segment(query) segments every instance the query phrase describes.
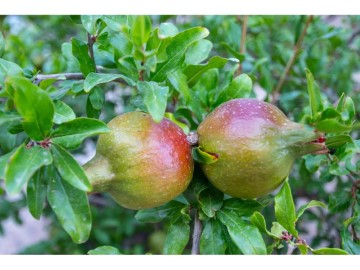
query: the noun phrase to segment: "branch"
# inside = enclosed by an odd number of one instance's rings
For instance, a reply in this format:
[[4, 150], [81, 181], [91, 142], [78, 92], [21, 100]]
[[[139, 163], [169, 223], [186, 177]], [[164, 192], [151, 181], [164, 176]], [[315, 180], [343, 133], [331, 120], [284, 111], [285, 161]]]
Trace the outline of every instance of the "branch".
[[198, 212], [196, 209], [194, 212], [194, 226], [192, 238], [193, 238], [192, 245], [191, 255], [196, 255], [200, 254], [200, 239], [202, 231], [202, 224], [198, 216]]
[[[246, 14], [243, 19], [242, 30], [241, 34], [240, 49], [240, 54], [245, 54], [246, 48], [246, 44], [247, 26], [248, 17]], [[242, 72], [242, 64], [240, 63], [238, 71], [238, 74], [241, 74]]]
[[92, 35], [88, 33], [87, 35], [88, 41], [88, 49], [90, 57], [93, 61], [95, 67], [95, 71], [98, 72], [96, 65], [95, 59], [94, 55], [93, 46], [95, 42], [97, 37]]
[[307, 30], [310, 24], [313, 19], [313, 15], [311, 15], [308, 17], [302, 32], [297, 41], [293, 49], [293, 53], [292, 55], [288, 61], [284, 71], [281, 76], [279, 81], [273, 93], [272, 103], [275, 104], [277, 101], [282, 87], [297, 57]]

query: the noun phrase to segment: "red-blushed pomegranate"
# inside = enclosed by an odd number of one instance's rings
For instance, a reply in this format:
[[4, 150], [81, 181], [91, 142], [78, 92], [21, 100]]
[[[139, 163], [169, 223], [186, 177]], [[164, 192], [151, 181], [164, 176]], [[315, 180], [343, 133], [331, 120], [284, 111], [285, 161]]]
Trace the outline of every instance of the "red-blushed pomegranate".
[[217, 154], [219, 158], [214, 164], [202, 164], [202, 168], [209, 181], [217, 188], [223, 192], [232, 196], [245, 199], [257, 198], [269, 194], [279, 186], [288, 176], [295, 159], [302, 155], [310, 153], [322, 154], [328, 152], [321, 133], [315, 131], [311, 128], [291, 121], [276, 107], [268, 103], [254, 99], [234, 99], [221, 105], [208, 115], [198, 128], [199, 144], [204, 151]]
[[176, 124], [165, 118], [159, 123], [155, 123], [149, 114], [141, 112], [130, 112], [119, 116], [110, 121], [108, 125], [111, 130], [109, 133], [100, 135], [97, 145], [97, 154], [88, 164], [84, 165], [85, 171], [93, 187], [93, 192], [109, 192], [113, 199], [124, 207], [131, 209], [141, 209], [159, 206], [173, 199], [179, 195], [186, 189], [192, 178], [194, 166], [191, 154], [191, 147], [187, 141], [186, 135]]

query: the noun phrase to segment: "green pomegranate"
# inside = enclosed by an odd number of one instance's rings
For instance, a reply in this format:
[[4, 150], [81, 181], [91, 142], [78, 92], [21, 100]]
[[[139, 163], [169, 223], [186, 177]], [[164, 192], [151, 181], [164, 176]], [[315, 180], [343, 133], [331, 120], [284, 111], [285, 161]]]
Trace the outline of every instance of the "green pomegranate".
[[191, 180], [193, 172], [193, 161], [191, 155], [191, 148], [184, 133], [176, 124], [165, 118], [159, 123], [155, 123], [149, 114], [141, 112], [131, 112], [118, 116], [110, 121], [108, 125], [112, 132], [100, 135], [97, 145], [96, 154], [93, 159], [83, 166], [93, 188], [93, 192], [108, 192], [121, 206], [131, 209], [141, 209], [159, 206], [175, 198], [186, 189]]
[[249, 199], [257, 198], [268, 194], [275, 190], [287, 177], [296, 158], [302, 155], [310, 153], [322, 154], [329, 152], [324, 143], [324, 138], [322, 134], [306, 126], [291, 121], [276, 107], [268, 103], [252, 99], [234, 99], [223, 104], [210, 113], [198, 128], [199, 146], [206, 152], [217, 154], [218, 159], [215, 163], [202, 165], [202, 169], [211, 183], [221, 191], [234, 197]]

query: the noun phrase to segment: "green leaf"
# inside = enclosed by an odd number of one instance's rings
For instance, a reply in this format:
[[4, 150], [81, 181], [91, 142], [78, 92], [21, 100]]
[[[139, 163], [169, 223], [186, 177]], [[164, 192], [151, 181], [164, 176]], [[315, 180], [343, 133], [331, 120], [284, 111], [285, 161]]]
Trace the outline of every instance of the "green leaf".
[[180, 218], [170, 225], [165, 239], [163, 253], [165, 255], [175, 255], [182, 254], [186, 246], [189, 241], [190, 235], [190, 227], [188, 223], [182, 218]]
[[184, 97], [185, 102], [187, 106], [196, 116], [199, 120], [202, 119], [202, 114], [200, 108], [200, 101], [199, 99], [190, 89], [187, 82], [187, 77], [182, 73], [183, 72], [179, 69], [176, 70], [171, 72], [166, 75], [168, 75], [168, 79], [173, 87]]
[[7, 76], [10, 76], [23, 75], [23, 70], [16, 64], [12, 62], [10, 62], [0, 58], [0, 82], [3, 82]]
[[23, 143], [17, 149], [14, 154], [10, 157], [5, 168], [5, 179], [6, 187], [7, 191], [11, 194], [15, 194], [21, 191], [22, 187], [26, 184], [35, 172], [40, 168], [45, 165], [50, 165], [53, 161], [50, 151], [39, 146], [35, 146], [27, 149]]
[[96, 249], [89, 250], [87, 254], [90, 255], [119, 255], [121, 254], [118, 249], [111, 246], [102, 246], [95, 248]]
[[12, 155], [17, 149], [13, 149], [12, 151], [8, 153], [1, 156], [0, 157], [0, 179], [5, 179], [5, 169], [7, 164], [9, 160]]
[[305, 211], [306, 210], [312, 207], [318, 207], [327, 208], [327, 206], [322, 202], [314, 200], [313, 200], [308, 203], [304, 205], [303, 205], [297, 210], [296, 217], [296, 221], [298, 220]]
[[163, 119], [165, 112], [167, 104], [167, 100], [169, 92], [169, 87], [165, 86], [161, 86], [155, 82], [143, 82], [139, 81], [137, 85], [139, 91], [143, 98], [143, 101], [152, 117], [155, 122], [159, 123]]
[[352, 125], [345, 125], [339, 122], [339, 120], [333, 119], [326, 119], [315, 123], [315, 128], [319, 131], [327, 133], [337, 133], [348, 132], [352, 130]]
[[89, 99], [93, 108], [94, 108], [97, 110], [101, 110], [105, 102], [105, 95], [104, 90], [97, 86], [93, 88], [89, 95]]
[[75, 57], [78, 61], [80, 66], [80, 69], [84, 76], [86, 77], [89, 73], [97, 71], [94, 62], [89, 55], [88, 50], [88, 48], [87, 44], [75, 38], [72, 38], [72, 52]]
[[129, 85], [134, 87], [135, 83], [132, 79], [120, 74], [110, 74], [98, 73], [90, 72], [86, 77], [84, 83], [84, 92], [88, 92], [97, 85], [104, 83], [106, 83], [117, 80], [117, 79], [121, 79]]
[[135, 45], [139, 47], [143, 46], [148, 40], [150, 36], [152, 26], [150, 17], [148, 16], [136, 16], [133, 22], [131, 33], [132, 37], [132, 40]]
[[5, 49], [5, 41], [3, 36], [0, 30], [0, 56], [1, 58], [4, 53]]
[[33, 84], [28, 80], [22, 77], [11, 77], [7, 79], [7, 83], [11, 85], [15, 89], [14, 98], [15, 104], [17, 109], [19, 113], [23, 118], [23, 126], [25, 131], [33, 140], [38, 141], [42, 140], [48, 136], [53, 124], [52, 122], [54, 115], [54, 105], [48, 94], [45, 91]]
[[298, 236], [298, 233], [295, 228], [296, 217], [295, 208], [292, 196], [290, 187], [287, 181], [286, 180], [283, 186], [279, 192], [275, 197], [275, 215], [278, 222], [289, 232], [296, 237]]
[[335, 135], [337, 136], [327, 137], [326, 142], [326, 146], [329, 148], [338, 148], [347, 143], [352, 143], [353, 141], [351, 136], [347, 135]]
[[177, 201], [170, 201], [170, 202], [164, 205], [158, 207], [147, 209], [140, 210], [136, 213], [135, 218], [137, 220], [141, 222], [150, 223], [156, 223], [162, 221], [163, 219], [168, 218], [177, 213], [185, 206], [184, 204]]
[[243, 254], [247, 255], [256, 254], [260, 255], [262, 254], [266, 254], [266, 247], [263, 239], [257, 227], [253, 225], [249, 224], [244, 221], [233, 211], [223, 210], [217, 211], [217, 216], [224, 225], [226, 226], [231, 238], [236, 245], [242, 252]]
[[175, 118], [175, 116], [171, 113], [167, 113], [169, 112], [165, 113], [165, 117], [177, 125], [182, 129], [185, 134], [189, 134], [190, 130], [189, 128], [185, 123], [181, 122]]
[[73, 120], [60, 125], [51, 133], [52, 141], [66, 148], [73, 149], [79, 146], [85, 138], [96, 135], [108, 132], [110, 131], [106, 124], [99, 120], [90, 118], [77, 118]]
[[95, 35], [96, 33], [96, 23], [100, 16], [96, 15], [81, 15], [81, 22], [86, 31], [92, 35]]
[[200, 253], [203, 254], [221, 255], [224, 254], [227, 246], [220, 223], [217, 219], [211, 219], [207, 221], [206, 221], [200, 240]]
[[192, 150], [192, 156], [195, 161], [202, 164], [210, 164], [214, 163], [218, 160], [219, 156], [218, 154], [214, 153], [205, 152], [202, 148], [201, 146], [197, 147], [193, 147]]
[[351, 124], [355, 115], [355, 105], [351, 97], [346, 97], [344, 104], [344, 109], [348, 112], [348, 116], [349, 118], [346, 122], [346, 124]]
[[344, 250], [350, 254], [359, 255], [360, 253], [360, 244], [356, 243], [352, 240], [350, 235], [346, 228], [344, 228], [341, 232], [342, 246]]
[[57, 124], [62, 124], [62, 123], [70, 121], [76, 118], [76, 116], [73, 110], [65, 103], [59, 100], [58, 100], [54, 102], [55, 106], [55, 111], [54, 115], [53, 122]]
[[346, 251], [341, 249], [335, 248], [319, 248], [321, 249], [313, 250], [312, 249], [312, 253], [316, 255], [349, 255]]
[[322, 111], [323, 110], [323, 106], [322, 102], [319, 88], [313, 77], [312, 73], [307, 69], [305, 69], [309, 97], [309, 101], [312, 113], [311, 116], [315, 116], [316, 114], [317, 113]]
[[305, 166], [308, 171], [312, 173], [316, 172], [320, 167], [321, 166], [328, 164], [329, 162], [328, 158], [324, 155], [308, 155], [304, 157], [305, 162]]
[[5, 113], [1, 111], [0, 112], [0, 126], [5, 123], [11, 122], [15, 122], [21, 119], [21, 116], [19, 114], [15, 113]]
[[267, 230], [266, 226], [266, 222], [264, 216], [259, 212], [255, 212], [251, 215], [250, 219], [251, 223], [257, 227], [260, 231], [261, 232], [266, 234], [270, 236], [275, 238], [279, 238], [278, 236], [274, 234]]
[[80, 190], [88, 192], [91, 191], [91, 186], [87, 177], [83, 169], [77, 162], [69, 152], [64, 149], [59, 145], [53, 143], [51, 150], [54, 160], [54, 164], [62, 178], [67, 182], [76, 188]]
[[301, 244], [297, 244], [298, 249], [299, 248], [301, 255], [307, 255], [308, 251], [308, 249], [307, 245]]
[[228, 44], [224, 42], [221, 42], [220, 45], [222, 45], [227, 51], [238, 60], [240, 61], [238, 62], [243, 62], [245, 59], [245, 55], [243, 54], [241, 54], [235, 50]]
[[[213, 56], [208, 62], [204, 64], [194, 65], [190, 65], [186, 67], [184, 72], [188, 79], [188, 83], [190, 87], [191, 87], [196, 84], [196, 83], [202, 74], [211, 69], [216, 68], [222, 68], [228, 61], [228, 59], [217, 56]], [[250, 90], [251, 92], [251, 87]]]
[[201, 192], [199, 195], [199, 201], [201, 208], [205, 214], [209, 217], [214, 217], [216, 212], [222, 207], [224, 194], [218, 190], [214, 188], [209, 187]]
[[86, 193], [62, 181], [58, 173], [54, 170], [48, 182], [47, 198], [52, 209], [55, 213], [60, 223], [64, 229], [71, 237], [74, 242], [79, 244], [87, 241], [90, 233], [92, 223], [90, 209]]
[[45, 180], [47, 180], [49, 176], [48, 177], [47, 171], [48, 171], [47, 167], [42, 167], [36, 172], [35, 173], [28, 183], [27, 188], [27, 202], [28, 208], [31, 214], [34, 218], [39, 220], [41, 216], [44, 206], [46, 198], [46, 191], [47, 193]]
[[161, 23], [159, 27], [159, 37], [160, 39], [164, 39], [168, 37], [172, 37], [178, 34], [178, 30], [176, 26], [174, 24], [170, 23]]
[[226, 210], [231, 210], [237, 213], [237, 215], [242, 216], [251, 216], [255, 211], [259, 211], [263, 209], [265, 207], [257, 201], [255, 200], [244, 200], [235, 198], [231, 198], [229, 199], [224, 200], [222, 208]]
[[244, 98], [249, 97], [252, 90], [252, 81], [250, 77], [246, 74], [242, 74], [237, 77], [233, 79], [229, 86], [227, 87], [220, 93], [216, 103], [218, 105], [232, 99], [239, 98]]
[[284, 230], [285, 232], [286, 230], [280, 223], [276, 222], [272, 222], [272, 226], [270, 231], [272, 235], [273, 235], [278, 238], [282, 238]]
[[212, 42], [208, 40], [199, 40], [190, 45], [185, 55], [185, 61], [187, 65], [196, 65], [207, 59], [211, 50], [213, 46]]
[[155, 73], [151, 77], [152, 81], [160, 82], [165, 80], [168, 72], [178, 68], [185, 59], [185, 53], [188, 47], [194, 42], [204, 38], [208, 36], [209, 32], [206, 28], [200, 27], [195, 27], [184, 31], [174, 36], [169, 44], [166, 49], [167, 59], [166, 61], [158, 65]]
[[[87, 117], [92, 119], [93, 118], [97, 120], [100, 116], [101, 112], [101, 110], [94, 108], [94, 107], [91, 102], [90, 97], [89, 95], [86, 102], [86, 111]], [[76, 148], [80, 145], [77, 145], [73, 147]]]

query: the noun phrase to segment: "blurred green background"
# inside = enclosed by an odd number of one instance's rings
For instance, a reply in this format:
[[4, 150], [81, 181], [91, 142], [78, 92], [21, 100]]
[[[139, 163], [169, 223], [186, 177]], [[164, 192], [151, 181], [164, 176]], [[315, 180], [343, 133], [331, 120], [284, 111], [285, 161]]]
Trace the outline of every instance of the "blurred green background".
[[[299, 122], [308, 104], [304, 67], [311, 70], [326, 100], [331, 103], [335, 102], [343, 92], [352, 98], [356, 106], [356, 112], [360, 110], [360, 16], [315, 16], [308, 29], [303, 41], [302, 48], [281, 90], [278, 105], [291, 119]], [[135, 211], [126, 210], [117, 205], [106, 195], [90, 195], [93, 219], [93, 228], [89, 241], [80, 245], [73, 244], [70, 238], [62, 228], [48, 206], [45, 208], [47, 240], [24, 247], [19, 247], [18, 252], [25, 254], [85, 254], [89, 250], [105, 244], [119, 248], [122, 253], [129, 254], [160, 253], [167, 223], [148, 224], [140, 223], [134, 219]], [[80, 24], [78, 16], [0, 16], [0, 29], [5, 41], [5, 50], [2, 58], [14, 62], [34, 74], [39, 72], [44, 74], [70, 72], [78, 72], [62, 45], [73, 37], [86, 40], [86, 32]], [[315, 157], [306, 157], [297, 161], [290, 179], [294, 197], [298, 203], [312, 199], [320, 200], [329, 204], [329, 210], [307, 211], [299, 225], [301, 236], [314, 248], [326, 246], [341, 247], [339, 231], [341, 222], [350, 216], [348, 191], [351, 186], [347, 180], [340, 176], [336, 177], [328, 173], [329, 168], [318, 169], [322, 161]], [[306, 21], [307, 16], [248, 16], [246, 43], [242, 65], [242, 71], [250, 75], [254, 82], [254, 90], [258, 98], [269, 100], [283, 72]], [[211, 32], [208, 38], [213, 45], [210, 55], [218, 55], [223, 57], [243, 59], [239, 54], [244, 16], [151, 16], [154, 28], [162, 22], [170, 22], [177, 26], [180, 31], [193, 26], [204, 26]], [[106, 122], [118, 114], [133, 109], [129, 103], [130, 92], [126, 89], [121, 89], [116, 85], [110, 84], [106, 86], [106, 103], [100, 118]], [[12, 199], [3, 193], [0, 197], [0, 234], [7, 233], [6, 238], [15, 238], [20, 236], [11, 234], [11, 230], [4, 231], [4, 222], [11, 219], [20, 225], [23, 221], [18, 212], [26, 206], [25, 194]], [[95, 146], [95, 139], [89, 139], [75, 153], [81, 164], [93, 157]], [[70, 96], [65, 98], [66, 103], [73, 108], [77, 116], [85, 115], [86, 99], [83, 95], [76, 98]], [[106, 57], [102, 57], [101, 47], [95, 45], [95, 54], [98, 65], [107, 66]], [[5, 152], [13, 146], [11, 141], [4, 141], [1, 151]], [[235, 68], [228, 64], [224, 69], [219, 71], [219, 77], [226, 76], [226, 71]], [[271, 220], [273, 213], [267, 208], [263, 214]], [[351, 136], [358, 139], [358, 125]], [[24, 236], [32, 237], [24, 226]], [[0, 248], [6, 250], [3, 245], [0, 237]], [[0, 132], [0, 140], [6, 139]]]

